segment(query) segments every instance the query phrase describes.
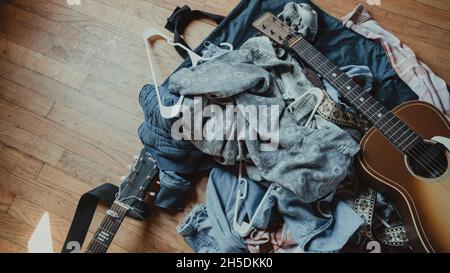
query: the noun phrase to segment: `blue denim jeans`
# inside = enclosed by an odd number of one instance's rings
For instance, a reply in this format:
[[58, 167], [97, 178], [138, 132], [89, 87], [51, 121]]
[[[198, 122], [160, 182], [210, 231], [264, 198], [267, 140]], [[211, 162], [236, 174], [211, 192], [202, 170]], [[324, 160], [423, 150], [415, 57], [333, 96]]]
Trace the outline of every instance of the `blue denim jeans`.
[[[254, 182], [247, 178], [248, 185], [247, 197], [238, 211], [237, 222], [248, 221], [256, 228], [265, 229], [274, 221], [281, 220], [285, 223], [301, 249], [308, 252], [332, 252], [339, 251], [349, 239], [364, 223], [363, 219], [356, 214], [348, 205], [340, 201], [335, 204], [322, 200], [330, 208], [325, 212], [320, 213], [316, 210], [319, 203], [304, 204], [294, 194], [274, 183], [270, 184], [268, 188], [261, 183]], [[248, 252], [242, 236], [233, 227], [233, 219], [236, 200], [236, 191], [243, 185], [238, 182], [236, 171], [232, 168], [216, 168], [211, 171], [208, 183], [206, 195], [206, 205], [197, 205], [179, 226], [178, 231], [196, 252]]]

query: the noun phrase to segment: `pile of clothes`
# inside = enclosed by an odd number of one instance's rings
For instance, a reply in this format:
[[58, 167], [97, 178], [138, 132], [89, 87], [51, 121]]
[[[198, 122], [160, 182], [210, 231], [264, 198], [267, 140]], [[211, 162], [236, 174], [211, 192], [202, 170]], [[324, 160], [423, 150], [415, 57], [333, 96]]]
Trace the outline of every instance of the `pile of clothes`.
[[[313, 97], [303, 96], [316, 85], [306, 73], [305, 66], [291, 53], [274, 45], [267, 37], [253, 36], [238, 44], [237, 50], [225, 51], [212, 40], [203, 50], [202, 54], [215, 59], [193, 67], [184, 67], [175, 72], [160, 88], [164, 104], [169, 106], [185, 95], [183, 118], [164, 119], [159, 112], [157, 97], [153, 86], [147, 84], [140, 93], [140, 102], [146, 118], [139, 130], [140, 139], [157, 161], [160, 168], [161, 189], [156, 198], [156, 205], [163, 208], [182, 210], [185, 205], [187, 192], [192, 185], [190, 174], [210, 169], [205, 204], [197, 204], [177, 228], [195, 252], [325, 252], [354, 251], [370, 240], [378, 240], [386, 246], [407, 247], [407, 239], [403, 229], [389, 240], [393, 228], [402, 225], [394, 206], [380, 194], [359, 185], [353, 171], [354, 157], [359, 151], [358, 143], [365, 129], [357, 126], [340, 126], [313, 110], [317, 102]], [[419, 99], [433, 103], [449, 116], [450, 109], [447, 85], [422, 63], [418, 62], [412, 51], [370, 17], [363, 6], [359, 6], [341, 22], [325, 13], [307, 1], [287, 2], [277, 16], [306, 38], [346, 73], [387, 107], [391, 108], [406, 100]], [[275, 150], [261, 149], [273, 140], [268, 133], [255, 129], [247, 116], [243, 123], [245, 130], [255, 133], [257, 137], [229, 138], [230, 133], [237, 135], [238, 121], [235, 116], [227, 117], [211, 113], [201, 119], [203, 138], [193, 136], [197, 129], [192, 117], [198, 110], [213, 106], [224, 112], [228, 105], [241, 107], [252, 106], [266, 106], [278, 109], [265, 117], [270, 128], [278, 128]], [[326, 92], [326, 96], [339, 110], [351, 116], [362, 119], [352, 107], [341, 100], [339, 93], [325, 81], [319, 83]], [[225, 124], [217, 136], [216, 124]], [[174, 127], [181, 137], [173, 138]], [[305, 126], [312, 112], [311, 123]]]

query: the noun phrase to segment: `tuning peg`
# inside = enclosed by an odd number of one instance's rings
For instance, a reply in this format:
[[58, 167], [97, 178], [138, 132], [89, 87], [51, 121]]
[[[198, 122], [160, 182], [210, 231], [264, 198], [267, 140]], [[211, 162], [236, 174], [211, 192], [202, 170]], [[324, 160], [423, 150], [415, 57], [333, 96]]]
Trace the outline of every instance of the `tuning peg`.
[[121, 176], [120, 178], [120, 182], [121, 180], [123, 182], [126, 178], [126, 176]]
[[154, 192], [149, 192], [149, 195], [153, 197], [157, 196], [156, 195], [156, 193]]
[[128, 165], [127, 168], [129, 171], [130, 171], [132, 167], [130, 166], [132, 165]]
[[160, 185], [160, 181], [156, 181], [157, 184]]

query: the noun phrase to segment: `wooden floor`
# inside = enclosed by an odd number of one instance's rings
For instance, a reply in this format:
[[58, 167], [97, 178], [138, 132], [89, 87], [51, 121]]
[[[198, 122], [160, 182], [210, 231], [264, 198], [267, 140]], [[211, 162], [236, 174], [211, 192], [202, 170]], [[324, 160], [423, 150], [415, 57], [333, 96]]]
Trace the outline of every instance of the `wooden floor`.
[[[65, 0], [0, 0], [0, 252], [27, 252], [34, 233], [50, 225], [51, 238], [45, 242], [56, 252], [60, 251], [80, 195], [95, 186], [107, 181], [117, 182], [141, 147], [136, 132], [143, 118], [138, 102], [138, 91], [149, 79], [142, 37], [142, 30], [151, 27], [163, 29], [166, 19], [177, 5], [189, 4], [193, 8], [225, 15], [237, 4], [238, 0], [227, 1], [181, 0], [81, 0], [81, 6], [68, 6]], [[440, 76], [450, 83], [450, 0], [381, 0], [382, 6], [367, 7], [378, 21], [416, 51], [417, 55]], [[206, 183], [203, 179], [191, 194], [191, 203], [185, 213], [171, 214], [155, 211], [149, 221], [141, 222], [127, 219], [110, 248], [110, 252], [187, 252], [191, 251], [182, 238], [176, 234], [176, 226], [193, 204], [202, 201]], [[158, 79], [164, 79], [182, 61], [172, 48], [158, 44]], [[351, 11], [360, 0], [314, 0], [317, 4], [333, 15], [341, 16]], [[207, 21], [193, 23], [186, 35], [190, 45], [197, 45], [213, 28], [213, 24]], [[90, 229], [89, 240], [105, 213], [103, 206], [97, 212]]]

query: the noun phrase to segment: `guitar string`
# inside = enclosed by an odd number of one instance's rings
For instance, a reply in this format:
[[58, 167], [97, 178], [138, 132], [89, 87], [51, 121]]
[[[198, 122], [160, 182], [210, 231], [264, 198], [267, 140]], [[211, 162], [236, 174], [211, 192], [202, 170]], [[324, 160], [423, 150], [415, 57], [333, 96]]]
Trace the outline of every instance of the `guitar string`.
[[[322, 66], [326, 65], [327, 66], [329, 70], [333, 70], [337, 68], [332, 62], [327, 59], [322, 55], [320, 56], [326, 60], [326, 61], [321, 63], [315, 66]], [[339, 77], [335, 78], [338, 79], [332, 82], [337, 83], [338, 83], [342, 86], [349, 84], [349, 83], [350, 82], [341, 80], [339, 75]], [[296, 45], [300, 45], [303, 46], [303, 49], [306, 50], [310, 48], [312, 49], [315, 48], [308, 44], [304, 45], [299, 43]], [[417, 148], [421, 148], [423, 153], [427, 155], [429, 155], [426, 150], [422, 150], [425, 149], [421, 146]], [[348, 95], [353, 95], [351, 92], [357, 91], [357, 88], [352, 88]], [[395, 137], [396, 133], [400, 131], [400, 128], [404, 128], [403, 127], [402, 125], [391, 137]], [[406, 127], [407, 131], [411, 132], [412, 133], [416, 133], [407, 126]], [[408, 139], [411, 135], [410, 133], [403, 141], [403, 142]], [[379, 111], [384, 109], [379, 109], [372, 113], [376, 114], [378, 110]], [[314, 58], [310, 55], [304, 55], [310, 58]], [[398, 137], [396, 141], [400, 140], [402, 135]], [[354, 97], [354, 99], [358, 98], [361, 94], [356, 94], [359, 96]], [[431, 160], [434, 160], [434, 157], [431, 156]], [[314, 63], [315, 62], [311, 59], [310, 62]], [[330, 63], [331, 67], [327, 64], [325, 63]], [[318, 54], [313, 55], [317, 57]], [[342, 71], [338, 71], [343, 74]], [[440, 164], [440, 161], [436, 163]], [[363, 111], [363, 112], [368, 113], [370, 112], [367, 112]], [[405, 125], [404, 122], [403, 125]], [[372, 117], [374, 116], [373, 114]]]
[[[105, 218], [104, 224], [103, 222], [101, 226], [100, 225], [99, 231], [102, 229], [110, 231], [108, 230], [110, 230], [111, 216], [107, 215]], [[100, 249], [101, 250], [105, 252], [109, 246], [109, 243], [108, 245], [104, 244], [100, 244], [100, 242], [97, 242], [96, 246], [93, 250], [93, 252], [98, 253]], [[110, 209], [113, 209], [114, 211], [118, 210], [115, 208], [117, 205], [113, 203], [113, 204]]]
[[[143, 156], [142, 158], [141, 154], [136, 161], [137, 162], [141, 164], [139, 165], [136, 162], [134, 165], [132, 169], [134, 170], [132, 172], [130, 168], [130, 172], [128, 176], [130, 176], [132, 173], [135, 177], [137, 175], [135, 171], [136, 169], [140, 168], [140, 165], [142, 165]], [[122, 191], [125, 191], [126, 192], [131, 183], [127, 182], [125, 186], [125, 189], [122, 190], [120, 186], [119, 185], [119, 189], [118, 196], [120, 196]], [[128, 182], [130, 179], [130, 177], [125, 177], [127, 178], [123, 181], [127, 180]], [[134, 176], [133, 179], [135, 178]]]
[[[414, 158], [428, 173], [429, 171], [432, 176], [435, 171], [439, 174], [445, 172], [445, 167], [442, 166], [440, 162], [436, 161], [422, 146], [416, 146], [413, 150], [407, 151], [413, 159]], [[410, 138], [416, 136], [408, 145], [413, 144], [417, 138], [418, 140], [418, 135], [407, 127], [406, 124], [402, 123], [393, 134], [390, 135], [386, 133], [386, 135], [394, 144], [399, 146], [399, 148], [403, 148], [401, 144], [396, 144], [399, 140], [403, 140], [402, 142], [404, 142]], [[382, 108], [377, 109], [373, 111], [365, 111], [359, 108], [365, 103], [356, 107], [367, 115], [369, 115], [372, 117], [379, 112]], [[349, 83], [349, 81], [344, 79], [340, 80], [342, 75], [338, 75], [340, 76], [336, 77], [337, 80], [331, 80], [335, 83], [342, 86]], [[423, 162], [416, 157], [416, 155], [420, 157], [419, 153], [415, 151], [415, 149], [421, 150], [422, 155], [425, 155], [426, 159], [431, 159], [431, 162]], [[354, 94], [349, 92], [347, 96], [356, 100], [362, 94], [358, 94], [355, 98]], [[403, 133], [400, 137], [396, 137], [398, 132]], [[315, 58], [308, 54], [303, 55], [307, 57]], [[357, 88], [353, 88], [351, 92], [357, 91]], [[409, 132], [404, 140], [403, 137], [402, 136]], [[400, 121], [398, 118], [397, 121], [394, 125], [398, 124]], [[404, 127], [406, 127], [404, 131], [400, 130]], [[314, 61], [310, 61], [314, 66]], [[391, 128], [396, 129], [396, 127], [394, 126]], [[370, 101], [371, 97], [366, 101]], [[322, 62], [321, 66], [324, 66]], [[371, 110], [373, 107], [368, 109]], [[394, 118], [392, 116], [391, 120]], [[421, 143], [417, 145], [422, 145]], [[429, 168], [431, 168], [431, 172]]]
[[[107, 218], [108, 219], [105, 224], [103, 228], [102, 228], [103, 224], [100, 228], [106, 230], [109, 233], [114, 234], [114, 236], [123, 221], [123, 216], [120, 217], [122, 218], [118, 221], [108, 215]], [[98, 251], [100, 249], [104, 249], [102, 250], [106, 252], [106, 251], [109, 247], [111, 242], [112, 242], [112, 238], [111, 240], [108, 240], [107, 244], [103, 245], [99, 243], [97, 245], [98, 247], [94, 249], [94, 251]], [[122, 213], [126, 214], [126, 211], [122, 211], [125, 209], [118, 205], [114, 204], [112, 205], [111, 209], [113, 210], [117, 213], [123, 214]], [[139, 184], [139, 187], [143, 185], [146, 182]], [[133, 195], [137, 194], [138, 191], [137, 191], [133, 193]], [[118, 208], [113, 208], [114, 205]], [[131, 205], [131, 202], [130, 204], [126, 203], [127, 205]]]
[[[436, 171], [435, 167], [438, 168], [438, 173], [440, 173], [441, 169], [439, 167], [443, 167], [443, 171], [444, 173], [447, 167], [447, 166], [441, 166], [441, 162], [435, 161], [439, 164], [437, 166], [435, 163], [434, 167], [431, 162], [429, 163], [425, 161], [425, 163], [422, 162], [418, 159], [413, 156], [419, 156], [420, 159], [420, 154], [417, 154], [419, 153], [415, 151], [415, 147], [423, 151], [420, 152], [428, 159], [431, 159], [431, 161], [435, 160], [433, 156], [429, 154], [425, 147], [420, 146], [422, 145], [420, 142], [419, 146], [415, 146], [411, 151], [415, 155], [409, 155], [416, 160], [424, 169], [432, 175]], [[287, 37], [290, 35], [295, 38], [299, 38], [299, 39], [295, 45], [290, 47], [292, 48], [298, 45], [304, 46], [308, 47], [303, 49], [309, 49], [309, 48], [313, 49], [317, 51], [317, 54], [314, 54], [314, 56], [307, 56], [310, 58], [310, 62], [314, 63], [313, 62], [314, 58], [319, 56], [324, 57], [323, 55], [310, 44], [300, 35], [290, 29], [290, 27], [286, 25], [276, 17], [272, 17], [274, 22], [278, 20], [280, 24], [281, 28], [285, 28], [285, 30], [287, 29], [289, 33], [285, 36]], [[338, 66], [336, 66], [330, 61], [326, 58], [323, 58], [327, 61], [319, 65], [323, 65], [328, 61], [332, 66], [331, 68], [335, 69]], [[277, 33], [282, 33], [286, 34], [287, 33], [283, 30], [278, 28], [276, 32]], [[429, 166], [434, 171], [430, 172], [428, 168]], [[410, 135], [404, 140], [406, 140], [412, 135]], [[410, 144], [414, 143], [415, 139], [414, 139]], [[301, 43], [304, 39], [305, 43]], [[335, 79], [334, 83], [338, 82]], [[336, 78], [339, 80], [340, 76]], [[415, 133], [412, 129], [411, 132]], [[352, 93], [355, 90], [351, 90]], [[406, 129], [409, 129], [408, 125]], [[428, 165], [428, 167], [424, 165], [424, 164]], [[346, 83], [342, 85], [349, 84], [347, 83]], [[398, 122], [394, 124], [395, 126]], [[357, 97], [355, 99], [359, 97], [357, 95]], [[365, 113], [367, 112], [362, 111]], [[395, 143], [392, 144], [396, 145]], [[298, 54], [301, 55], [303, 54]], [[341, 72], [343, 71], [338, 71]], [[397, 141], [399, 140], [398, 138]]]
[[[138, 192], [139, 192], [141, 187], [147, 182], [147, 177], [146, 175], [146, 179], [143, 180], [139, 186], [140, 187], [135, 187], [135, 191], [131, 194], [126, 194], [129, 195], [125, 198], [120, 199], [119, 201], [123, 203], [124, 203], [128, 198], [130, 202], [131, 200], [130, 199], [137, 198], [136, 196]], [[142, 159], [141, 164], [144, 164], [146, 163], [143, 163], [143, 161]], [[126, 203], [124, 204], [131, 205], [131, 202], [130, 204]], [[154, 168], [152, 170], [156, 167], [154, 165]], [[137, 174], [134, 175], [137, 176]]]
[[130, 206], [134, 198], [139, 200], [137, 196], [138, 192], [139, 192], [141, 187], [143, 187], [143, 186], [147, 181], [148, 180], [147, 177], [145, 178], [139, 186], [140, 187], [136, 187], [135, 191], [131, 194], [129, 195], [125, 198], [121, 199], [121, 202], [125, 202], [125, 200], [127, 200], [126, 202], [131, 202], [129, 203], [124, 203]]
[[[100, 229], [99, 227], [94, 235], [93, 239], [91, 241], [90, 245], [89, 245], [87, 250], [90, 252], [94, 253], [97, 252], [99, 247], [100, 247], [98, 241], [97, 243], [96, 239], [100, 231]], [[100, 225], [100, 227], [107, 221], [107, 218], [105, 218]]]
[[[101, 229], [106, 230], [107, 232], [115, 235], [115, 231], [116, 232], [118, 227], [116, 226], [119, 225], [120, 227], [120, 223], [119, 223], [110, 216], [108, 214], [105, 219], [105, 223], [101, 225], [101, 226], [98, 231]], [[106, 251], [109, 247], [112, 240], [108, 240], [106, 244], [98, 242], [96, 240], [93, 242], [96, 242], [95, 247], [91, 249], [93, 253], [94, 252], [97, 252], [102, 249], [104, 251]], [[121, 213], [125, 213], [121, 211], [120, 210], [124, 209], [115, 204], [113, 204], [110, 209], [112, 209], [117, 212]], [[104, 226], [104, 228], [101, 227]]]
[[[122, 218], [120, 222], [120, 223], [115, 220], [109, 216], [106, 221], [104, 229], [108, 231], [110, 231], [111, 226], [114, 230], [114, 235], [115, 233], [122, 222], [124, 217], [120, 217]], [[106, 251], [112, 241], [113, 240], [108, 240], [108, 244], [107, 245], [103, 245], [98, 242], [95, 245], [91, 250], [94, 252], [98, 251], [100, 248], [104, 248], [104, 251]], [[141, 188], [147, 181], [148, 180], [143, 180], [143, 181], [129, 197], [133, 197], [137, 198], [136, 196], [140, 190], [140, 186]], [[112, 210], [114, 205], [118, 206], [121, 210], [125, 209], [123, 208], [118, 205], [114, 204], [111, 208]], [[131, 205], [131, 203], [130, 203], [126, 203], [124, 204]], [[102, 229], [103, 224], [99, 229], [99, 230]], [[115, 208], [114, 211], [116, 211], [117, 212]], [[94, 243], [97, 241], [93, 241]], [[127, 212], [122, 212], [125, 213]]]
[[[120, 226], [121, 222], [120, 224], [115, 220], [110, 217], [112, 216], [107, 216], [101, 224], [99, 228], [94, 236], [93, 241], [91, 241], [97, 244], [95, 244], [93, 248], [89, 248], [89, 245], [87, 250], [91, 249], [93, 251], [98, 251], [100, 247], [106, 248], [105, 252], [109, 246], [109, 244], [106, 246], [100, 245], [98, 242], [96, 243], [96, 238], [98, 235], [100, 231], [100, 229], [104, 229], [108, 231], [109, 232], [111, 228], [115, 229], [118, 228], [115, 224]], [[137, 174], [136, 172], [133, 172], [134, 177], [132, 178], [127, 178], [127, 180], [131, 179], [132, 180], [136, 178]], [[130, 184], [129, 181], [126, 185], [125, 193], [126, 192], [127, 192]], [[140, 157], [139, 161], [142, 165], [142, 157]], [[115, 204], [113, 204], [110, 209], [117, 210], [113, 209], [113, 208]], [[144, 185], [142, 183], [140, 186]], [[121, 223], [124, 220], [122, 219]], [[137, 168], [136, 166], [133, 168]]]
[[[442, 166], [440, 162], [436, 161], [422, 146], [416, 146], [416, 148], [420, 149], [423, 154], [433, 161], [435, 161], [434, 164], [426, 162], [424, 163], [417, 159], [415, 156], [421, 156], [413, 150], [410, 150], [411, 153], [415, 153], [410, 156], [417, 160], [417, 161], [425, 170], [433, 175], [433, 172], [436, 172], [436, 167], [438, 173], [445, 172], [446, 168]], [[341, 86], [349, 84], [349, 80], [345, 81], [345, 76], [343, 80], [341, 77], [343, 73], [337, 77], [333, 82]], [[400, 129], [404, 127], [407, 124], [402, 123], [400, 127], [395, 131], [395, 133], [390, 136], [393, 139], [391, 140], [394, 144], [403, 138], [399, 137], [395, 140], [395, 137], [398, 131], [401, 133]], [[352, 92], [358, 91], [358, 88], [353, 87], [347, 96], [354, 100], [363, 95], [357, 93], [356, 98]], [[312, 53], [308, 54], [311, 52], [306, 52], [306, 54], [302, 54], [308, 58], [312, 58], [309, 61], [317, 67], [318, 65], [314, 63], [312, 59], [317, 57], [317, 54]], [[419, 136], [416, 134], [406, 126], [406, 130], [401, 136], [407, 132], [411, 132], [407, 136], [403, 141], [403, 142], [411, 137], [415, 135]], [[360, 110], [367, 115], [371, 115], [372, 118], [378, 112], [383, 109], [381, 108], [372, 112]], [[334, 65], [333, 67], [329, 67], [330, 70], [328, 74], [336, 68]], [[324, 62], [319, 65], [324, 67], [325, 62]], [[415, 142], [414, 138], [410, 144]], [[310, 47], [304, 48], [306, 51]], [[399, 123], [400, 120], [398, 119], [396, 124]], [[430, 172], [429, 167], [433, 170]], [[386, 132], [386, 136], [389, 137], [389, 136]], [[369, 108], [370, 111], [373, 108]], [[395, 129], [397, 127], [391, 127]], [[359, 105], [357, 108], [360, 109]], [[330, 62], [331, 66], [333, 64]], [[314, 56], [310, 55], [314, 54]], [[362, 104], [361, 106], [365, 103]], [[400, 146], [401, 149], [401, 145]]]
[[[315, 52], [310, 52], [309, 49], [316, 49], [308, 43], [302, 43], [298, 42], [293, 48], [296, 46], [302, 51], [302, 55], [310, 59], [309, 62], [314, 65], [322, 67], [325, 66], [330, 70], [329, 73], [337, 68], [332, 62], [325, 58], [321, 53], [317, 51], [317, 55]], [[440, 162], [436, 161], [432, 155], [428, 154], [424, 147], [420, 146], [416, 146], [423, 154], [436, 163], [434, 166], [430, 163], [425, 162], [424, 164], [414, 156], [421, 156], [413, 150], [415, 149], [411, 150], [415, 155], [411, 155], [424, 169], [432, 174], [436, 171], [436, 167], [438, 173], [445, 172], [447, 166], [442, 166]], [[334, 79], [333, 83], [343, 86], [350, 83], [339, 78], [344, 74], [341, 70], [337, 72], [343, 73]], [[348, 93], [350, 97], [354, 95], [353, 99], [356, 99], [362, 95], [360, 94], [353, 94], [354, 91], [357, 91], [357, 88], [353, 87]], [[327, 60], [319, 64], [314, 64], [314, 59], [320, 56]], [[374, 114], [370, 116], [373, 117], [378, 112], [383, 109], [379, 109], [374, 112], [370, 112], [371, 108], [367, 112], [363, 111], [366, 115], [369, 114]], [[414, 133], [416, 132], [412, 131], [407, 125], [407, 130]], [[407, 140], [411, 135], [410, 133], [403, 141]], [[294, 35], [295, 37], [300, 38], [302, 36]], [[427, 168], [431, 166], [432, 172]], [[401, 138], [400, 136], [396, 141], [400, 140]], [[402, 128], [402, 125], [396, 132]], [[391, 136], [391, 137], [395, 136], [395, 133]], [[426, 163], [428, 167], [424, 166]], [[414, 141], [410, 142], [413, 143]]]
[[108, 218], [106, 217], [105, 217], [94, 235], [93, 239], [92, 239], [90, 244], [89, 245], [87, 249], [88, 252], [94, 253], [98, 252], [98, 250], [100, 247], [99, 243], [96, 240], [97, 237], [100, 232], [101, 227], [106, 223]]
[[[401, 126], [393, 133], [395, 134], [390, 135], [386, 133], [386, 137], [391, 137], [393, 142], [401, 148], [402, 148], [402, 143], [406, 143], [405, 141], [409, 139], [412, 136], [419, 136], [402, 122]], [[380, 105], [382, 108], [377, 109], [372, 106], [369, 110], [374, 110], [371, 112], [360, 109], [360, 106], [364, 105], [364, 103], [373, 99], [374, 98], [370, 97], [364, 102], [360, 105], [356, 107], [367, 115], [371, 116], [369, 119], [373, 117], [378, 112], [382, 110], [384, 111], [384, 107]], [[347, 96], [354, 99], [355, 101], [358, 97], [362, 97], [363, 93], [358, 93], [358, 89], [355, 85], [347, 95]], [[344, 85], [348, 85], [350, 79], [346, 80], [342, 80], [339, 78], [343, 75], [341, 73], [333, 82], [337, 84], [342, 86]], [[406, 129], [403, 134], [396, 138], [397, 132], [401, 133], [404, 131], [400, 130], [404, 127]], [[407, 134], [405, 139], [401, 137], [408, 132], [411, 134]], [[397, 117], [395, 125], [401, 121]], [[414, 138], [405, 148], [416, 140]], [[401, 144], [396, 144], [399, 140], [403, 140]], [[429, 155], [426, 151], [422, 150], [425, 155]], [[378, 120], [374, 123], [381, 121], [385, 118], [383, 117], [382, 119]], [[352, 92], [357, 92], [355, 96]], [[375, 100], [373, 101], [378, 104], [380, 104]], [[391, 121], [393, 119], [394, 115], [392, 115]], [[306, 53], [305, 56], [310, 57]], [[310, 62], [314, 65], [314, 61]], [[322, 63], [321, 66], [325, 66]], [[387, 117], [387, 114], [383, 115]], [[391, 127], [395, 129], [397, 127]], [[423, 147], [417, 147], [421, 149]], [[389, 112], [388, 112], [386, 113], [393, 114]], [[441, 164], [438, 162], [434, 162], [436, 163]], [[333, 64], [330, 62], [331, 66]], [[431, 158], [432, 160], [435, 158]], [[330, 68], [336, 68], [332, 67]]]
[[[100, 226], [95, 236], [94, 234], [94, 239], [96, 239], [96, 235], [97, 237], [100, 230], [100, 229], [104, 229], [105, 230], [110, 231], [111, 228], [115, 229], [118, 227], [113, 224], [120, 224], [115, 221], [112, 217], [108, 215], [104, 220]], [[94, 247], [93, 251], [98, 251], [100, 247], [101, 248], [105, 248], [104, 251], [106, 251], [109, 246], [109, 243], [107, 246], [101, 245], [97, 242], [97, 247]], [[133, 177], [129, 178], [127, 177], [126, 181], [132, 180], [136, 178], [137, 174], [136, 172], [132, 172]], [[128, 181], [125, 187], [125, 192], [127, 192], [130, 185]], [[114, 202], [110, 209], [114, 210], [116, 213], [116, 209], [112, 207], [116, 206], [115, 205]], [[142, 162], [141, 157], [138, 159], [140, 163]], [[138, 168], [136, 165], [134, 168]]]
[[[130, 195], [126, 198], [134, 198], [138, 199], [137, 195], [140, 190], [141, 186], [142, 188], [145, 183], [146, 183], [148, 179], [147, 178], [143, 180], [142, 181], [138, 186], [133, 193], [127, 195]], [[124, 203], [129, 206], [131, 206], [131, 204], [132, 200], [130, 199], [127, 201], [123, 201], [126, 199], [121, 199], [120, 202]], [[114, 226], [114, 223], [120, 226], [120, 225], [123, 220], [123, 217], [121, 222], [119, 223], [114, 220], [112, 224]], [[153, 167], [152, 171], [154, 169]], [[137, 174], [134, 175], [137, 176]], [[113, 227], [116, 228], [118, 228], [117, 227]], [[141, 163], [144, 164], [146, 163]], [[110, 225], [109, 227], [111, 227]]]

